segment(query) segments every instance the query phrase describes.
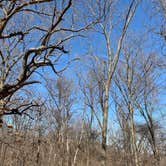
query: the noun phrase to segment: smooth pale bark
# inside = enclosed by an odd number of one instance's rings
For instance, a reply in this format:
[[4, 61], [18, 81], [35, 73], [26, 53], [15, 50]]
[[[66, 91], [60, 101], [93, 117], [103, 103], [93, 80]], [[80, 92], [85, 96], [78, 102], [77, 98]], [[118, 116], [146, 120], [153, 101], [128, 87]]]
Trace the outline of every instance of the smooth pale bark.
[[107, 165], [107, 156], [106, 158], [107, 153], [106, 155], [107, 149], [107, 134], [108, 122], [108, 118], [109, 102], [109, 93], [110, 85], [108, 84], [106, 84], [105, 91], [104, 105], [103, 112], [103, 117], [102, 132], [102, 149], [103, 153], [102, 151], [103, 155], [102, 153], [103, 157], [102, 155], [103, 159], [102, 164], [103, 166]]
[[131, 134], [131, 150], [132, 154], [134, 157], [134, 164], [135, 166], [139, 166], [139, 162], [137, 150], [136, 139], [136, 135], [134, 123], [133, 114], [133, 110], [131, 107], [130, 112], [130, 128], [131, 132], [130, 130]]
[[116, 69], [117, 64], [119, 60], [120, 52], [121, 52], [122, 44], [124, 38], [129, 25], [134, 15], [139, 1], [135, 0], [133, 0], [129, 6], [128, 10], [125, 17], [125, 21], [122, 30], [122, 32], [119, 38], [117, 46], [117, 49], [114, 55], [111, 48], [110, 31], [109, 29], [109, 32], [103, 24], [100, 24], [101, 28], [102, 28], [106, 43], [107, 53], [108, 59], [108, 63], [107, 78], [105, 81], [104, 89], [105, 93], [104, 98], [104, 104], [102, 112], [102, 121], [103, 119], [102, 126], [102, 159], [101, 164], [102, 166], [106, 166], [107, 164], [107, 138], [108, 120], [109, 102], [109, 93], [113, 76]]

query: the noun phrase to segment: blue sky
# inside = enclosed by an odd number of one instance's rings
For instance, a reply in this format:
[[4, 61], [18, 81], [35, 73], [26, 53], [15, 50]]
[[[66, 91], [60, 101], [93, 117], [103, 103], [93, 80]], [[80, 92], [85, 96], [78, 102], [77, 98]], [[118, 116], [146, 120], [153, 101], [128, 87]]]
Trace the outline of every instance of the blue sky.
[[[63, 74], [69, 79], [74, 81], [77, 89], [79, 89], [78, 84], [78, 79], [76, 75], [76, 71], [85, 73], [88, 69], [87, 65], [90, 65], [87, 59], [87, 54], [89, 51], [93, 53], [91, 54], [106, 58], [106, 52], [107, 52], [103, 35], [99, 34], [101, 33], [91, 31], [84, 34], [87, 36], [84, 38], [80, 37], [72, 39], [67, 45], [66, 48], [70, 50], [70, 54], [63, 55], [62, 59], [58, 62], [56, 67], [59, 69], [63, 68], [67, 61], [77, 56], [81, 59], [70, 64], [69, 68]], [[161, 46], [163, 46], [164, 42], [159, 35], [154, 32], [159, 32], [162, 19], [161, 15], [153, 10], [152, 13], [153, 6], [147, 1], [143, 3], [138, 6], [138, 7], [134, 17], [130, 25], [128, 30], [128, 34], [132, 34], [133, 39], [135, 36], [140, 39], [144, 39], [143, 48], [145, 53], [155, 52], [158, 56], [163, 58], [161, 54]], [[116, 26], [113, 30], [112, 36], [110, 37], [112, 42], [112, 48], [115, 49], [116, 47], [118, 37], [120, 33], [119, 27], [123, 24], [119, 23], [117, 28]], [[44, 87], [44, 85], [33, 85], [34, 93], [38, 94], [43, 95], [43, 97], [47, 98], [47, 92]], [[54, 78], [56, 81], [57, 76], [47, 68], [43, 71], [45, 71], [46, 76]], [[110, 110], [109, 119], [113, 119], [116, 120], [115, 115], [112, 110], [115, 107], [113, 103]], [[123, 0], [119, 5], [120, 8], [118, 10], [122, 13], [121, 8], [124, 8], [129, 1], [127, 0]], [[166, 101], [166, 94], [163, 94], [159, 97], [162, 104]], [[80, 108], [81, 101], [74, 106]], [[38, 79], [41, 79], [41, 77], [35, 74], [36, 75], [32, 76]], [[163, 74], [162, 79], [165, 79], [166, 74]], [[146, 33], [148, 28], [150, 28], [150, 32]], [[77, 25], [82, 24], [82, 22], [78, 22]], [[69, 11], [67, 14], [68, 15], [72, 14]], [[29, 45], [31, 46], [35, 43], [33, 42]], [[122, 53], [120, 58], [123, 58]], [[81, 10], [85, 10], [82, 7]], [[152, 16], [149, 16], [151, 12]], [[114, 19], [117, 19], [117, 15]], [[38, 70], [42, 72], [42, 69]], [[120, 13], [115, 13], [118, 15]], [[111, 123], [111, 121], [108, 122]]]

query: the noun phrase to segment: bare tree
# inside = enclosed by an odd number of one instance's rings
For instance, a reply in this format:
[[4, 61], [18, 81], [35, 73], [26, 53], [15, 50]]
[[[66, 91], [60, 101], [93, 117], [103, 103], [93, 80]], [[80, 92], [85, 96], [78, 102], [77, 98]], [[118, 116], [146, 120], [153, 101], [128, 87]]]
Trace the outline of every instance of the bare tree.
[[139, 102], [136, 102], [137, 107], [140, 111], [141, 114], [145, 120], [146, 124], [142, 126], [142, 129], [145, 129], [147, 136], [147, 138], [151, 146], [155, 160], [156, 160], [155, 163], [156, 165], [160, 165], [158, 148], [157, 147], [157, 130], [159, 130], [159, 128], [160, 124], [154, 119], [153, 115], [156, 110], [154, 105], [158, 104], [157, 103], [157, 96], [158, 98], [157, 92], [159, 95], [160, 91], [162, 82], [159, 83], [158, 81], [160, 77], [160, 74], [157, 70], [155, 63], [156, 59], [154, 55], [152, 53], [149, 57], [148, 55], [148, 59], [144, 60], [144, 62], [142, 65], [142, 69], [143, 69], [142, 73], [144, 73], [144, 76], [142, 78], [142, 83], [143, 81], [142, 88], [143, 88], [142, 93], [142, 102], [138, 101]]
[[[114, 1], [107, 1], [107, 0], [102, 3], [98, 3], [100, 11], [99, 13], [103, 13], [103, 21], [99, 25], [101, 29], [101, 33], [103, 34], [105, 42], [106, 42], [107, 55], [107, 59], [105, 68], [107, 69], [106, 72], [105, 76], [104, 89], [102, 116], [102, 140], [103, 158], [102, 165], [106, 165], [106, 154], [107, 140], [108, 120], [109, 102], [110, 94], [109, 96], [110, 90], [110, 88], [113, 76], [116, 69], [117, 64], [119, 60], [120, 52], [121, 52], [122, 44], [124, 38], [129, 25], [133, 17], [137, 7], [139, 1], [135, 0], [131, 1], [129, 5], [123, 21], [123, 27], [122, 27], [120, 36], [118, 40], [116, 49], [114, 54], [112, 47], [113, 43], [113, 41], [111, 41], [111, 33], [114, 25], [112, 20], [113, 11], [115, 3]], [[95, 17], [96, 17], [97, 13], [92, 9], [91, 10]]]
[[[79, 166], [86, 165], [105, 166], [109, 165], [122, 166], [160, 165], [165, 166], [166, 143], [165, 112], [165, 75], [163, 68], [165, 69], [164, 57], [159, 50], [165, 42], [164, 19], [165, 1], [161, 0], [142, 1], [138, 0], [46, 0], [0, 0], [0, 165], [5, 166], [9, 165], [60, 166]], [[142, 26], [142, 22], [149, 19], [147, 12], [141, 13], [147, 7], [155, 14], [150, 23]], [[75, 59], [72, 54], [82, 55], [85, 51], [85, 55], [81, 57], [77, 64], [70, 63]], [[163, 12], [157, 14], [154, 8]], [[152, 20], [161, 23], [156, 26]], [[155, 42], [157, 33], [159, 40]], [[141, 2], [139, 10], [136, 9]], [[135, 27], [141, 23], [141, 27]], [[164, 40], [160, 40], [160, 35]]]
[[165, 18], [166, 16], [166, 4], [165, 0], [159, 0], [159, 2], [163, 11]]
[[[114, 78], [116, 90], [115, 89], [114, 101], [117, 106], [117, 110], [119, 122], [124, 134], [124, 142], [126, 138], [125, 136], [125, 132], [128, 136], [128, 131], [129, 133], [128, 141], [129, 145], [129, 149], [134, 157], [135, 161], [134, 160], [134, 165], [139, 165], [140, 161], [139, 157], [140, 148], [142, 141], [147, 138], [153, 152], [156, 163], [159, 165], [158, 153], [156, 139], [157, 134], [155, 134], [159, 125], [153, 116], [156, 110], [154, 104], [157, 104], [157, 101], [156, 101], [162, 85], [162, 80], [160, 83], [159, 79], [162, 72], [158, 70], [156, 63], [158, 58], [155, 54], [151, 53], [147, 54], [143, 52], [142, 47], [142, 38], [135, 40], [135, 43], [132, 39], [128, 44], [127, 40], [123, 48], [123, 53], [124, 57], [119, 63], [117, 71]], [[144, 133], [139, 140], [137, 133], [137, 128], [139, 123], [141, 123], [137, 121], [140, 117], [144, 119], [145, 124], [140, 124], [140, 130]], [[140, 46], [135, 47], [136, 42]], [[146, 128], [146, 131], [142, 130]]]
[[71, 127], [70, 122], [73, 114], [72, 109], [73, 106], [75, 101], [74, 93], [74, 89], [73, 82], [68, 80], [62, 76], [55, 81], [56, 80], [49, 80], [47, 84], [47, 88], [49, 92], [50, 96], [50, 98], [48, 108], [53, 111], [49, 112], [48, 122], [53, 123], [53, 126], [57, 126], [55, 128], [53, 127], [57, 140], [59, 155], [60, 161], [63, 165], [63, 163], [66, 165], [71, 165], [72, 162], [70, 144], [70, 129]]
[[[141, 83], [137, 81], [136, 70], [135, 68], [137, 64], [137, 60], [138, 56], [136, 55], [131, 55], [130, 51], [125, 50], [124, 53], [125, 59], [124, 57], [124, 62], [122, 61], [119, 66], [117, 72], [118, 74], [115, 75], [115, 83], [120, 93], [121, 97], [116, 97], [119, 96], [118, 92], [114, 98], [114, 100], [118, 107], [118, 113], [121, 117], [122, 124], [120, 125], [124, 125], [124, 123], [126, 123], [123, 129], [124, 129], [124, 134], [129, 134], [128, 141], [129, 146], [129, 150], [131, 153], [134, 159], [134, 160], [129, 164], [139, 166], [138, 150], [136, 142], [136, 134], [134, 118], [135, 106], [134, 100], [138, 97], [138, 94]], [[127, 50], [131, 50], [133, 49], [129, 49]]]
[[[39, 80], [34, 78], [33, 75], [41, 68], [47, 66], [51, 68], [53, 72], [57, 74], [62, 71], [65, 70], [68, 64], [64, 65], [59, 71], [56, 70], [56, 66], [57, 62], [63, 54], [66, 54], [70, 51], [64, 46], [67, 41], [76, 36], [80, 36], [79, 32], [87, 29], [93, 24], [83, 26], [76, 29], [73, 28], [73, 22], [67, 22], [65, 18], [72, 5], [73, 1], [71, 0], [64, 1], [42, 0], [30, 0], [26, 1], [0, 1], [0, 10], [1, 14], [0, 19], [0, 41], [1, 45], [0, 50], [0, 75], [1, 73], [0, 82], [0, 93], [1, 111], [0, 116], [7, 114], [22, 114], [28, 109], [33, 106], [31, 103], [28, 104], [22, 108], [22, 105], [16, 108], [11, 108], [6, 105], [12, 100], [14, 94], [24, 87], [31, 84], [40, 83]], [[68, 20], [72, 19], [72, 14], [69, 14], [70, 18]]]

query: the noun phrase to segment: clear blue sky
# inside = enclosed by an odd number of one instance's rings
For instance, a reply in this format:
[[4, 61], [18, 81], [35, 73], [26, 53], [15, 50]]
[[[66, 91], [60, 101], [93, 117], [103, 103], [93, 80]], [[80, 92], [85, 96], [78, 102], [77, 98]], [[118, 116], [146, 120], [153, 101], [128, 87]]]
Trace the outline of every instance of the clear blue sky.
[[[161, 14], [157, 13], [154, 9], [152, 13], [153, 6], [148, 2], [143, 2], [145, 3], [141, 3], [138, 7], [135, 15], [128, 30], [128, 32], [134, 36], [136, 36], [139, 38], [144, 39], [144, 45], [143, 43], [144, 51], [146, 54], [153, 52], [162, 57], [163, 58], [161, 54], [161, 47], [165, 44], [161, 37], [154, 32], [160, 32], [160, 27], [162, 20]], [[71, 40], [68, 47], [71, 51], [68, 55], [64, 55], [61, 62], [58, 63], [57, 67], [59, 68], [63, 68], [65, 62], [72, 58], [76, 56], [80, 57], [81, 59], [85, 59], [87, 55], [86, 54], [89, 50], [93, 52], [94, 56], [95, 55], [101, 56], [106, 58], [106, 51], [105, 42], [103, 36], [99, 33], [95, 32], [91, 32], [86, 34], [86, 38], [80, 38], [82, 37], [76, 38]], [[74, 80], [77, 84], [78, 79], [77, 79], [75, 71], [77, 70], [81, 70], [85, 72], [86, 72], [87, 68], [87, 64], [84, 62], [88, 63], [88, 61], [83, 60], [83, 62], [81, 61], [77, 61], [72, 63], [68, 69], [64, 72], [67, 78]], [[120, 31], [115, 27], [112, 34], [111, 38], [113, 50], [116, 46], [116, 42]], [[162, 94], [160, 97], [160, 100], [162, 104], [166, 101], [166, 94]], [[124, 0], [126, 1], [121, 1], [120, 7], [123, 8], [129, 0]], [[42, 90], [45, 96], [46, 92], [43, 87], [43, 85], [39, 85], [41, 86], [38, 86], [40, 92]], [[51, 77], [57, 77], [51, 72], [50, 74], [46, 69], [46, 73]], [[110, 114], [111, 120], [114, 116], [114, 113], [110, 110]], [[166, 77], [165, 73], [162, 77], [163, 81]], [[150, 29], [150, 32], [147, 32], [147, 29]], [[77, 104], [78, 108], [79, 107], [81, 106]]]

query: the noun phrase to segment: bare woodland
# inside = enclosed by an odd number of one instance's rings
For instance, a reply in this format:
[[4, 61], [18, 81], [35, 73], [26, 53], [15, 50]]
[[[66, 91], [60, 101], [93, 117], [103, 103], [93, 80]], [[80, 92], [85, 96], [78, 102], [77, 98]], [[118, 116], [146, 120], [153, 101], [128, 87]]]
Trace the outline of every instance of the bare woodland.
[[166, 92], [166, 0], [160, 0], [36, 0], [0, 0], [0, 7], [0, 166], [118, 166], [166, 166], [166, 161]]

